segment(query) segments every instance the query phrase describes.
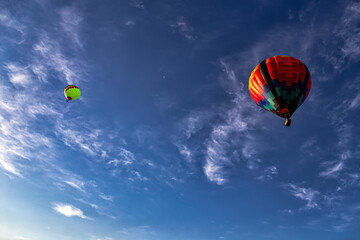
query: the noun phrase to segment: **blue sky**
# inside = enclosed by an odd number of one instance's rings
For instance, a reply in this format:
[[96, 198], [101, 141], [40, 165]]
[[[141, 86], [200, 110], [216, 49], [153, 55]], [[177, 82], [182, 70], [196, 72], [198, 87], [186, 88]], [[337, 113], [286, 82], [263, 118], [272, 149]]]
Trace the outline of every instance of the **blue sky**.
[[[360, 4], [356, 1], [305, 1], [265, 0], [243, 1], [108, 0], [78, 1], [50, 0], [20, 1], [0, 1], [0, 239], [13, 240], [142, 240], [146, 239], [203, 240], [268, 240], [303, 239], [354, 240], [359, 238], [360, 202], [360, 126], [360, 74]], [[311, 71], [313, 84], [309, 97], [293, 116], [291, 128], [284, 127], [282, 119], [259, 108], [252, 100], [248, 91], [248, 81], [251, 71], [260, 61], [275, 55], [291, 55], [303, 61]], [[82, 97], [75, 101], [67, 103], [62, 91], [68, 84], [76, 84], [82, 91]]]

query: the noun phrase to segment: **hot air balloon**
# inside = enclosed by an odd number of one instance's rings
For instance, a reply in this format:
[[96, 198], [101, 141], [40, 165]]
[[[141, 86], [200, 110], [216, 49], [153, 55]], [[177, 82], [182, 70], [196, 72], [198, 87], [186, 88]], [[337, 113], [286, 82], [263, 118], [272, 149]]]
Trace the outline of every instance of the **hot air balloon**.
[[64, 93], [64, 94], [67, 99], [67, 103], [70, 100], [74, 100], [80, 97], [81, 93], [80, 89], [77, 86], [73, 85], [69, 85], [65, 88]]
[[252, 72], [249, 81], [249, 90], [252, 98], [258, 106], [281, 117], [286, 119], [285, 126], [290, 126], [291, 122], [290, 116], [291, 117], [298, 107], [300, 107], [307, 97], [311, 88], [311, 75], [306, 65], [299, 60], [293, 57], [282, 55], [284, 56], [277, 56], [271, 57], [263, 61], [258, 65], [255, 68]]

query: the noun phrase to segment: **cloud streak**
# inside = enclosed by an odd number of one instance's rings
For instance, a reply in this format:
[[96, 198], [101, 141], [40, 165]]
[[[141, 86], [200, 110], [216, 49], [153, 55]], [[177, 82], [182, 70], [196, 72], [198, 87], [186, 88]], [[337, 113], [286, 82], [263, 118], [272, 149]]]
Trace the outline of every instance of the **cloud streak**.
[[306, 201], [306, 204], [304, 208], [301, 209], [308, 210], [315, 209], [319, 208], [319, 204], [317, 203], [318, 197], [319, 199], [320, 192], [311, 188], [307, 188], [301, 187], [297, 185], [293, 184], [285, 184], [284, 187], [288, 189], [293, 196], [302, 200]]
[[61, 214], [67, 217], [80, 217], [80, 218], [89, 220], [92, 219], [84, 215], [83, 211], [69, 204], [61, 203], [53, 203], [53, 210], [60, 214]]
[[184, 17], [178, 17], [176, 21], [174, 23], [170, 24], [170, 26], [173, 30], [174, 33], [178, 33], [184, 37], [189, 40], [195, 40], [196, 38], [196, 37], [193, 32], [194, 31], [193, 29], [188, 23]]
[[236, 72], [233, 66], [225, 59], [220, 60], [220, 66], [222, 70], [222, 74], [220, 79], [224, 85], [226, 90], [233, 99], [233, 106], [225, 112], [222, 116], [224, 122], [213, 126], [209, 137], [206, 143], [206, 149], [204, 170], [205, 174], [209, 180], [220, 185], [224, 184], [227, 181], [224, 175], [223, 166], [232, 164], [233, 158], [228, 151], [241, 142], [245, 142], [248, 144], [242, 144], [242, 157], [247, 160], [254, 162], [257, 153], [255, 140], [253, 141], [254, 136], [250, 132], [253, 127], [257, 124], [256, 110], [254, 111], [253, 107], [256, 107], [249, 100], [243, 83], [238, 80]]
[[59, 12], [61, 19], [60, 24], [62, 29], [75, 44], [81, 48], [83, 47], [83, 44], [80, 37], [80, 31], [83, 20], [83, 18], [75, 7], [63, 7]]
[[20, 44], [24, 42], [25, 40], [26, 31], [26, 27], [11, 15], [10, 12], [9, 12], [5, 10], [1, 10], [0, 13], [0, 24], [10, 29], [12, 29], [20, 33], [21, 35], [22, 40], [16, 43]]

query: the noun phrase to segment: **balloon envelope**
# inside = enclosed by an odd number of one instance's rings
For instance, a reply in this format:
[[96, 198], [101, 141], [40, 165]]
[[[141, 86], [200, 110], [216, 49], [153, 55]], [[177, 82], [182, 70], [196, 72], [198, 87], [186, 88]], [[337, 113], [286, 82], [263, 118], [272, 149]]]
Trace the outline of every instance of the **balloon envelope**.
[[249, 81], [249, 89], [251, 97], [260, 107], [277, 115], [290, 120], [291, 115], [295, 112], [298, 107], [300, 107], [307, 97], [311, 88], [311, 75], [306, 65], [296, 58], [288, 56], [274, 56], [263, 61], [258, 65], [255, 68], [252, 72]]
[[70, 100], [74, 100], [80, 97], [81, 93], [80, 89], [77, 86], [73, 85], [69, 85], [65, 88], [64, 93], [64, 94], [68, 101]]

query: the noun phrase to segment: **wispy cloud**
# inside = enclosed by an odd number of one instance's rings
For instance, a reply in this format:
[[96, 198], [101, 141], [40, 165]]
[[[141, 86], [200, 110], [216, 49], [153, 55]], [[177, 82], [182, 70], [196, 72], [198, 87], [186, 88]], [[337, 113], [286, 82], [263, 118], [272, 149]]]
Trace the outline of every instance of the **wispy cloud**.
[[13, 63], [9, 63], [6, 65], [6, 69], [8, 70], [9, 79], [12, 84], [17, 87], [20, 86], [25, 87], [32, 83], [32, 77], [27, 69], [27, 67], [20, 67]]
[[135, 160], [135, 157], [133, 153], [123, 148], [120, 148], [118, 154], [118, 155], [121, 159], [122, 163], [126, 165], [132, 164]]
[[24, 42], [25, 41], [26, 29], [25, 25], [21, 23], [15, 18], [9, 12], [5, 10], [0, 10], [0, 24], [11, 29], [13, 29], [19, 33], [21, 34], [21, 41], [17, 41], [18, 44], [20, 44]]
[[71, 6], [73, 7], [66, 7], [62, 8], [59, 12], [61, 19], [61, 20], [60, 24], [63, 30], [69, 37], [74, 43], [80, 47], [83, 47], [83, 44], [81, 40], [80, 35], [81, 23], [83, 22], [83, 18], [75, 7]]
[[72, 180], [64, 181], [65, 183], [74, 188], [82, 192], [85, 192], [84, 187], [85, 183], [81, 181], [75, 180], [74, 179]]
[[349, 166], [357, 156], [356, 143], [357, 135], [359, 128], [351, 122], [352, 116], [357, 110], [357, 99], [360, 94], [360, 89], [357, 84], [360, 83], [360, 78], [355, 78], [353, 79], [347, 79], [352, 84], [346, 84], [337, 91], [336, 97], [329, 106], [327, 115], [330, 125], [337, 136], [337, 140], [332, 147], [336, 152], [332, 159], [321, 163], [321, 167], [325, 169], [320, 174], [320, 176], [328, 178], [338, 178], [351, 184], [352, 179], [347, 177], [350, 173], [355, 173], [351, 167]]
[[340, 160], [339, 162], [324, 162], [323, 161], [322, 166], [326, 167], [326, 169], [320, 173], [320, 177], [321, 176], [329, 178], [335, 178], [338, 176], [339, 172], [343, 170], [345, 166], [345, 164], [344, 160]]
[[170, 24], [170, 26], [173, 30], [175, 32], [180, 34], [189, 40], [195, 40], [196, 38], [196, 37], [193, 32], [194, 32], [193, 28], [191, 27], [184, 17], [178, 17], [176, 21], [174, 23]]
[[360, 20], [360, 2], [354, 2], [347, 5], [344, 12], [339, 24], [335, 26], [334, 30], [334, 34], [338, 36], [342, 40], [343, 44], [340, 50], [342, 54], [339, 59], [332, 58], [335, 67], [339, 69], [340, 65], [346, 64], [346, 60], [354, 61], [358, 61], [360, 54], [360, 32], [358, 24]]
[[140, 0], [131, 0], [131, 5], [135, 7], [136, 8], [141, 9], [145, 9], [145, 6], [144, 1]]
[[89, 154], [93, 156], [96, 156], [98, 152], [96, 148], [97, 146], [101, 144], [102, 143], [97, 141], [97, 136], [99, 133], [95, 130], [90, 130], [86, 128], [82, 127], [82, 129], [77, 129], [81, 127], [73, 123], [68, 122], [66, 127], [63, 123], [58, 123], [57, 127], [56, 128], [56, 134], [57, 132], [59, 138], [62, 139], [65, 144], [70, 147], [76, 149], [80, 148], [80, 149]]
[[61, 203], [53, 203], [53, 210], [60, 214], [61, 214], [67, 217], [79, 217], [83, 219], [88, 219], [88, 220], [92, 219], [84, 215], [83, 211], [69, 204]]
[[283, 186], [289, 190], [292, 195], [302, 200], [306, 201], [306, 204], [304, 208], [301, 208], [307, 210], [319, 208], [319, 206], [317, 202], [320, 194], [320, 192], [311, 188], [307, 188], [301, 187], [297, 185], [293, 184], [284, 184]]
[[38, 53], [41, 58], [37, 58], [38, 63], [49, 67], [54, 70], [62, 77], [64, 77], [65, 82], [68, 84], [77, 84], [81, 80], [84, 73], [84, 69], [86, 66], [78, 59], [71, 59], [63, 54], [60, 46], [57, 42], [52, 40], [45, 32], [40, 37], [40, 41], [36, 44], [35, 44], [33, 48], [36, 53]]
[[[15, 165], [14, 167], [15, 162], [14, 161], [10, 161], [5, 158], [3, 154], [0, 154], [0, 167], [6, 171], [10, 173], [19, 177], [23, 177], [19, 170]], [[0, 150], [2, 150], [1, 147]]]
[[119, 165], [131, 165], [136, 159], [134, 154], [129, 150], [117, 145], [123, 145], [122, 143], [118, 143], [107, 138], [107, 132], [96, 127], [93, 123], [89, 122], [87, 124], [79, 125], [77, 120], [75, 121], [57, 122], [55, 127], [57, 136], [63, 141], [66, 145], [75, 150], [80, 150], [92, 157], [96, 158], [100, 161], [106, 161], [106, 163], [115, 167]]
[[113, 196], [106, 195], [104, 194], [100, 194], [99, 197], [107, 201], [113, 201]]
[[192, 112], [182, 120], [180, 121], [178, 125], [180, 130], [181, 130], [181, 134], [185, 136], [185, 140], [186, 140], [190, 139], [193, 135], [202, 129], [210, 120], [213, 117], [214, 113], [210, 111], [205, 111], [197, 110], [199, 111], [194, 111]]
[[82, 199], [76, 199], [79, 201], [82, 203], [83, 203], [90, 206], [95, 209], [98, 210], [100, 209], [99, 205], [91, 203], [88, 202]]
[[182, 144], [178, 144], [176, 145], [178, 148], [179, 152], [187, 162], [192, 162], [193, 158], [193, 153], [186, 145]]
[[278, 174], [278, 168], [275, 166], [269, 166], [264, 169], [264, 173], [260, 176], [257, 178], [260, 180], [269, 180], [273, 179], [274, 176]]
[[252, 141], [254, 137], [248, 132], [257, 124], [255, 113], [257, 112], [252, 110], [255, 105], [251, 105], [247, 95], [245, 95], [246, 90], [243, 83], [237, 79], [235, 69], [229, 63], [222, 59], [219, 64], [223, 71], [221, 79], [230, 96], [232, 96], [234, 104], [233, 107], [226, 111], [223, 115], [224, 122], [213, 126], [209, 137], [206, 143], [206, 150], [204, 171], [209, 180], [220, 185], [224, 184], [227, 180], [224, 176], [223, 166], [231, 164], [232, 160], [232, 155], [228, 152], [231, 147], [240, 142], [240, 139], [248, 144], [242, 144], [242, 154], [243, 158], [253, 161], [257, 152], [256, 147], [256, 142]]
[[136, 22], [136, 21], [132, 19], [127, 19], [129, 20], [124, 21], [124, 25], [130, 27], [130, 26], [134, 26]]
[[311, 138], [306, 139], [302, 144], [299, 149], [299, 152], [304, 155], [308, 157], [313, 157], [317, 156], [320, 151], [320, 148], [318, 144], [319, 141], [318, 138], [314, 137], [309, 137]]
[[[49, 116], [53, 111], [43, 112], [40, 109], [52, 109], [51, 104], [45, 107], [39, 102], [39, 108], [36, 112], [34, 109], [35, 104], [32, 100], [32, 87], [21, 88], [16, 91], [7, 83], [26, 85], [28, 81], [32, 81], [30, 72], [25, 69], [14, 64], [6, 64], [8, 72], [9, 81], [0, 83], [0, 133], [0, 147], [1, 151], [0, 158], [0, 167], [8, 172], [17, 176], [23, 176], [21, 171], [27, 166], [21, 163], [24, 161], [28, 162], [31, 160], [41, 160], [43, 156], [52, 157], [50, 150], [53, 146], [52, 140], [47, 136], [34, 130], [32, 127], [39, 121], [34, 117], [37, 115]], [[22, 74], [26, 75], [26, 81], [13, 76], [18, 74]], [[40, 151], [37, 153], [34, 151]]]
[[133, 171], [135, 170], [131, 171], [132, 177], [129, 177], [128, 180], [133, 182], [136, 181], [146, 181], [150, 180], [146, 177], [142, 175], [137, 171]]

